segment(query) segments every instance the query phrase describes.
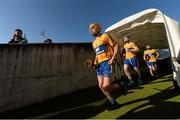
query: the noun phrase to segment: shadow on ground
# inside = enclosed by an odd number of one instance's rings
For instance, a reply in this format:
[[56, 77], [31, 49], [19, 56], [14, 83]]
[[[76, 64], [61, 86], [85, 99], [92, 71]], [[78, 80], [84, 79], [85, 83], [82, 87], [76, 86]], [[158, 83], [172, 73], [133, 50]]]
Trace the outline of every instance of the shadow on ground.
[[[143, 101], [150, 101], [146, 103], [145, 103], [134, 108], [129, 110], [128, 112], [118, 117], [118, 119], [161, 119], [175, 119], [180, 118], [180, 102], [175, 102], [169, 101], [167, 100], [176, 97], [180, 95], [180, 91], [177, 91], [173, 86], [169, 86], [169, 87], [163, 90], [156, 88], [156, 87], [152, 89], [159, 91], [157, 93], [147, 97], [142, 98], [132, 101], [121, 104], [121, 107], [129, 105]], [[98, 106], [86, 106], [71, 110], [56, 114], [55, 116], [47, 117], [50, 118], [85, 118], [87, 119], [92, 117], [102, 112], [104, 112], [105, 108], [104, 104], [102, 104]], [[155, 82], [154, 83], [154, 84], [158, 83], [170, 81], [171, 76], [169, 77], [164, 77], [165, 80], [165, 78], [169, 78], [168, 80]], [[149, 108], [147, 108], [144, 107], [146, 107], [147, 106], [153, 106]], [[149, 83], [152, 84], [153, 84], [153, 83]]]
[[[57, 113], [55, 112], [66, 110], [66, 109], [77, 108], [80, 106], [84, 105], [100, 100], [105, 99], [104, 95], [103, 95], [98, 87], [94, 87], [90, 88], [74, 92], [70, 94], [60, 96], [44, 102], [35, 104], [18, 109], [9, 111], [2, 113], [0, 113], [0, 118], [20, 118], [24, 119], [27, 118], [31, 118], [47, 114], [52, 113]], [[76, 111], [75, 117], [73, 114], [72, 117], [76, 118], [76, 115], [78, 118], [86, 118], [90, 116], [83, 116], [78, 114], [78, 110], [74, 110]], [[92, 109], [88, 111], [94, 112], [92, 111], [97, 112], [98, 109], [94, 109], [93, 111]], [[83, 109], [81, 112], [82, 113], [86, 111], [84, 106]], [[59, 118], [66, 118], [66, 114], [61, 117]], [[69, 114], [67, 118], [71, 118], [71, 114]], [[100, 109], [102, 109], [101, 107]], [[86, 115], [88, 115], [87, 113]], [[79, 117], [77, 116], [79, 115]]]
[[[164, 119], [175, 119], [180, 118], [180, 102], [174, 102], [166, 101], [169, 99], [177, 96], [180, 95], [180, 91], [175, 90], [173, 87], [170, 87], [162, 91], [158, 89], [155, 89], [160, 91], [160, 92], [151, 96], [144, 98], [135, 100], [128, 103], [123, 104], [122, 106], [135, 103], [136, 102], [147, 100], [149, 100], [149, 102], [141, 105], [133, 109], [132, 109], [122, 116], [119, 117], [120, 119], [124, 118], [128, 119], [133, 118], [141, 118], [152, 119], [154, 118], [159, 119], [157, 118]], [[150, 106], [149, 105], [153, 106], [153, 107], [138, 111], [137, 110], [146, 106]]]
[[[78, 119], [86, 119], [91, 118], [105, 111], [106, 110], [105, 103], [105, 97], [97, 86], [95, 87], [94, 87], [74, 92], [71, 94], [64, 95], [47, 101], [45, 102], [36, 104], [19, 109], [5, 112], [4, 113], [0, 113], [0, 118], [19, 118], [23, 119], [32, 118], [61, 118]], [[123, 103], [119, 109], [117, 110], [121, 110], [121, 107], [128, 105], [142, 101], [148, 100], [149, 102], [140, 105], [136, 107], [129, 110], [125, 114], [121, 115], [118, 115], [120, 119], [124, 118], [128, 119], [129, 118], [168, 118], [175, 119], [180, 118], [180, 102], [177, 102], [167, 101], [168, 99], [173, 98], [179, 95], [180, 93], [180, 92], [175, 90], [170, 84], [166, 89], [162, 90], [157, 87], [153, 89], [159, 92], [150, 96], [138, 99]], [[155, 84], [157, 83], [160, 84], [164, 82], [171, 81], [171, 76], [166, 76], [161, 79], [163, 80], [155, 81], [150, 81], [145, 84]], [[144, 109], [140, 109], [149, 105], [153, 106], [152, 107]], [[133, 89], [144, 89], [144, 85], [139, 87]], [[121, 95], [116, 93], [116, 97], [118, 97]], [[131, 90], [127, 95], [133, 92]]]

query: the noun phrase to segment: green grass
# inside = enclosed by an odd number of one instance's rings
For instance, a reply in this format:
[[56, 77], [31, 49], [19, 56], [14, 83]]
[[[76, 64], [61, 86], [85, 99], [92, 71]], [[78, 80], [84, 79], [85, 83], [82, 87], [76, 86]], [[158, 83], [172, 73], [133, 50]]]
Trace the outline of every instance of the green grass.
[[94, 87], [75, 92], [71, 94], [60, 96], [42, 103], [36, 104], [19, 109], [2, 113], [0, 113], [0, 118], [25, 118], [23, 119], [34, 118], [38, 119], [41, 118], [71, 118], [94, 119], [119, 119], [142, 118], [165, 118], [180, 119], [180, 92], [175, 90], [172, 83], [172, 75], [168, 75], [159, 79], [151, 81], [147, 81], [144, 85], [128, 90], [128, 95], [124, 96], [116, 92], [115, 95], [117, 100], [120, 104], [120, 108], [111, 111], [107, 111], [104, 104], [106, 99], [99, 89], [98, 87]]
[[125, 96], [121, 96], [117, 98], [118, 101], [121, 105], [122, 106], [118, 109], [110, 112], [106, 111], [102, 111], [102, 112], [92, 117], [93, 118], [104, 118], [102, 119], [109, 118], [158, 118], [180, 118], [180, 92], [175, 90], [170, 79], [172, 75], [169, 75], [157, 80], [150, 82], [149, 83], [142, 86], [138, 89], [129, 90], [129, 94]]

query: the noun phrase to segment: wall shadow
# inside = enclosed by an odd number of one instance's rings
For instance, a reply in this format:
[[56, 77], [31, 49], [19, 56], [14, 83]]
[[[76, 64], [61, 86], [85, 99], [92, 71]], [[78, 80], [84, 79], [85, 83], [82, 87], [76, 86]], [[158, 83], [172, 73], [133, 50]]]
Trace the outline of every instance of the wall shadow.
[[[34, 104], [30, 106], [22, 107], [24, 108], [9, 111], [2, 113], [0, 113], [0, 117], [1, 119], [6, 118], [12, 119], [13, 118], [27, 119], [28, 118], [41, 118], [72, 119], [87, 119], [93, 117], [102, 112], [106, 110], [105, 101], [105, 97], [102, 93], [98, 86], [94, 86], [96, 87], [93, 87], [77, 91], [70, 94], [63, 95], [47, 101], [40, 103]], [[131, 104], [142, 101], [149, 100], [149, 102], [141, 105], [135, 108], [130, 110], [125, 114], [123, 116], [119, 116], [120, 119], [125, 118], [127, 119], [130, 118], [179, 118], [180, 116], [180, 103], [174, 102], [164, 101], [166, 100], [174, 97], [179, 95], [179, 92], [175, 91], [172, 86], [164, 90], [161, 90], [157, 88], [153, 88], [159, 91], [159, 93], [153, 95], [148, 97], [139, 99], [122, 104], [120, 105], [123, 106], [129, 105]], [[154, 107], [143, 110], [136, 112], [137, 110], [146, 106], [148, 105], [154, 105]], [[163, 82], [169, 81], [171, 77], [169, 74], [168, 76], [161, 77], [169, 80], [165, 80], [159, 81], [154, 83]], [[122, 95], [118, 92], [114, 92], [115, 97], [118, 97]], [[93, 105], [93, 103], [99, 101], [101, 102], [97, 105]], [[141, 89], [145, 86], [141, 86], [134, 88], [137, 89]], [[128, 94], [134, 92], [132, 91], [128, 91]], [[153, 84], [153, 83], [149, 83], [149, 84]]]
[[[26, 106], [22, 108], [9, 111], [0, 113], [0, 118], [10, 118], [8, 119], [15, 118], [19, 118], [21, 119], [30, 118], [56, 112], [58, 111], [62, 111], [68, 109], [75, 108], [79, 106], [85, 105], [96, 101], [105, 99], [105, 97], [100, 90], [98, 86], [94, 86], [96, 87], [86, 88], [88, 89], [79, 90], [69, 94], [64, 95], [57, 97], [54, 98], [41, 103], [37, 103], [29, 106]], [[83, 107], [81, 108], [85, 109], [85, 107]], [[96, 109], [95, 111], [97, 112]]]
[[[117, 119], [125, 119], [123, 118], [130, 119], [134, 118], [137, 119], [156, 119], [154, 118], [163, 119], [175, 119], [180, 118], [180, 102], [176, 102], [164, 101], [177, 96], [180, 95], [178, 91], [172, 88], [174, 87], [170, 87], [158, 93], [148, 97], [129, 102], [122, 105], [123, 106], [131, 104], [142, 101], [147, 100], [149, 100], [149, 102], [141, 105], [133, 109], [132, 109], [122, 116], [121, 116]], [[153, 105], [153, 107], [145, 109], [146, 110], [141, 110], [137, 112], [136, 112], [137, 110], [146, 106], [148, 106], [149, 105]]]

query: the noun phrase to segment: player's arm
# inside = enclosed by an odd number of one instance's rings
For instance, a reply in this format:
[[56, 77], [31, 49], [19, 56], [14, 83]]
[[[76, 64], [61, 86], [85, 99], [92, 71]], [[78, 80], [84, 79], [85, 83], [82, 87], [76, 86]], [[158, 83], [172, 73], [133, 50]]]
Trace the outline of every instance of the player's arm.
[[97, 58], [95, 56], [94, 62], [94, 66], [97, 66], [98, 62]]
[[139, 52], [139, 49], [136, 44], [131, 51], [135, 52]]
[[143, 58], [146, 62], [147, 61], [146, 57], [146, 53], [145, 55], [144, 53]]
[[113, 54], [111, 58], [108, 63], [111, 64], [112, 64], [114, 60], [118, 53], [118, 47], [119, 49], [118, 43], [111, 38], [107, 33], [106, 35], [106, 39], [105, 39], [107, 44], [112, 47], [113, 51]]
[[119, 47], [117, 43], [115, 42], [114, 41], [113, 52], [114, 50], [112, 58], [113, 59], [117, 56]]
[[109, 64], [112, 64], [118, 53], [119, 45], [118, 46], [117, 42], [113, 41], [113, 54], [110, 60], [109, 59]]
[[[93, 67], [98, 65], [98, 60], [96, 54], [93, 56], [95, 56], [94, 61], [92, 59], [92, 65]], [[92, 46], [94, 49], [93, 45], [92, 43]]]
[[138, 46], [134, 43], [133, 44], [133, 48], [132, 48], [127, 51], [135, 52], [139, 52], [139, 50]]
[[158, 59], [159, 55], [159, 54], [156, 49], [156, 59]]
[[126, 52], [124, 47], [122, 47], [120, 52], [123, 57], [125, 57]]

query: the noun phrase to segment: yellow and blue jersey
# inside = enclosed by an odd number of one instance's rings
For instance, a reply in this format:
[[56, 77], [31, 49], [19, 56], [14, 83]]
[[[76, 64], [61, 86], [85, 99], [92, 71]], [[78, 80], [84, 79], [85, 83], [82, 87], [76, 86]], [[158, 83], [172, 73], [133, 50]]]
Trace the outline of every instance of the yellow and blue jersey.
[[144, 55], [147, 56], [148, 54], [149, 58], [148, 62], [156, 62], [157, 58], [156, 57], [157, 53], [158, 55], [157, 50], [153, 49], [149, 50], [146, 50], [144, 51]]
[[102, 35], [98, 37], [94, 40], [92, 44], [96, 54], [96, 59], [98, 62], [99, 63], [100, 63], [107, 60], [111, 59], [111, 58], [113, 55], [113, 49], [112, 49], [114, 44], [113, 43], [111, 38], [106, 34], [102, 34]]
[[[125, 59], [130, 59], [136, 56], [135, 52], [130, 51], [126, 51], [125, 55]], [[136, 44], [133, 42], [127, 42], [129, 43], [125, 43], [124, 48], [125, 49], [131, 49], [135, 48]]]

